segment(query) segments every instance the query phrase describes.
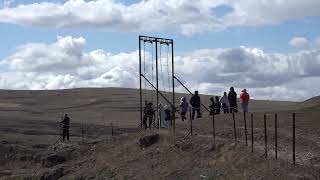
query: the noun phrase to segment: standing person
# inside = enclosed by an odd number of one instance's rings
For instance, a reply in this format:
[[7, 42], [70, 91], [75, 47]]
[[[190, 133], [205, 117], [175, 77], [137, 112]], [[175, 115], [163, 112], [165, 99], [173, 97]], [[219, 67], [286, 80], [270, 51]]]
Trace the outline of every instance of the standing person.
[[164, 106], [165, 117], [165, 121], [169, 123], [169, 126], [171, 126], [172, 122], [172, 112], [169, 106], [167, 105]]
[[230, 87], [230, 90], [228, 94], [228, 97], [230, 109], [230, 113], [234, 112], [237, 113], [237, 96], [236, 92], [235, 92], [233, 87]]
[[215, 110], [215, 102], [213, 97], [210, 97], [211, 104], [209, 105], [210, 111], [210, 115], [213, 115]]
[[222, 107], [224, 114], [229, 113], [228, 104], [229, 104], [227, 94], [227, 92], [224, 92], [223, 96], [220, 98], [220, 101], [222, 105]]
[[181, 112], [180, 112], [182, 120], [182, 121], [186, 120], [186, 116], [185, 116], [188, 110], [188, 106], [189, 108], [188, 102], [187, 102], [185, 97], [182, 97], [180, 103]]
[[244, 112], [248, 112], [248, 105], [250, 97], [246, 90], [247, 89], [243, 89], [240, 94], [240, 103]]
[[219, 97], [218, 96], [214, 97], [216, 98], [215, 109], [215, 114], [220, 114], [221, 108], [221, 104], [219, 100]]
[[67, 114], [65, 114], [64, 119], [60, 122], [62, 126], [63, 132], [63, 141], [65, 141], [65, 137], [67, 137], [68, 142], [69, 140], [69, 131], [70, 119]]
[[147, 103], [147, 104], [144, 109], [144, 114], [143, 123], [145, 127], [146, 130], [148, 127], [147, 123], [149, 119], [149, 129], [151, 129], [151, 126], [153, 121], [154, 111], [152, 106], [152, 102], [151, 102]]
[[194, 119], [195, 113], [196, 110], [197, 112], [197, 118], [200, 118], [201, 117], [200, 108], [201, 102], [199, 94], [198, 96], [198, 91], [195, 91], [195, 94], [191, 97], [190, 102], [190, 103], [192, 107], [192, 119]]

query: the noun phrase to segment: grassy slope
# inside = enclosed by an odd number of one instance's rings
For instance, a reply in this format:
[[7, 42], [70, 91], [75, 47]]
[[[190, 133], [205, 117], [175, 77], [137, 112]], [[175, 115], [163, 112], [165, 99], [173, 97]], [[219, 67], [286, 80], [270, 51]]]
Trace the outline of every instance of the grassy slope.
[[[177, 120], [177, 136], [174, 141], [167, 131], [162, 132], [161, 141], [154, 146], [144, 150], [139, 149], [135, 142], [144, 134], [137, 133], [126, 134], [113, 138], [102, 136], [95, 138], [100, 141], [96, 144], [88, 144], [79, 147], [83, 152], [79, 152], [79, 156], [62, 165], [67, 172], [66, 179], [73, 177], [108, 176], [116, 179], [123, 178], [149, 179], [153, 177], [157, 179], [185, 179], [189, 176], [193, 179], [220, 178], [232, 179], [236, 178], [245, 179], [269, 178], [288, 179], [306, 177], [312, 178], [319, 177], [318, 161], [320, 149], [319, 134], [319, 102], [316, 98], [308, 101], [299, 103], [293, 102], [251, 101], [250, 109], [254, 114], [254, 124], [255, 152], [252, 157], [248, 148], [243, 147], [244, 137], [244, 123], [242, 114], [236, 114], [238, 145], [232, 144], [233, 140], [232, 120], [230, 115], [222, 115], [216, 116], [217, 145], [222, 144], [212, 151], [212, 120], [205, 115], [202, 119], [194, 120], [194, 134], [199, 134], [189, 139], [182, 139], [188, 130], [188, 123]], [[69, 113], [73, 124], [72, 130], [74, 146], [78, 147], [78, 143], [81, 139], [80, 134], [80, 123], [93, 124], [98, 125], [90, 131], [96, 131], [111, 123], [117, 126], [126, 127], [136, 127], [139, 120], [138, 90], [132, 89], [110, 88], [101, 89], [90, 88], [86, 89], [78, 89], [50, 91], [15, 91], [1, 90], [0, 95], [0, 139], [9, 141], [9, 145], [19, 149], [16, 145], [28, 147], [35, 144], [51, 144], [56, 141], [59, 132], [56, 124], [59, 120], [62, 113]], [[271, 159], [262, 158], [264, 150], [263, 117], [264, 112], [273, 113], [278, 113], [279, 121], [279, 153], [280, 159], [277, 163]], [[291, 111], [297, 112], [297, 150], [299, 166], [294, 167], [290, 166], [291, 154]], [[269, 156], [273, 157], [273, 116], [268, 116]], [[25, 169], [38, 166], [37, 164], [26, 165], [20, 161], [16, 161], [11, 165], [6, 163], [0, 170], [20, 168]], [[203, 103], [208, 104], [209, 96], [202, 96]], [[177, 102], [180, 96], [189, 96], [182, 94], [177, 94]], [[104, 134], [111, 134], [108, 128]], [[5, 150], [6, 145], [2, 145], [0, 149]], [[310, 162], [315, 162], [315, 165], [310, 165]]]

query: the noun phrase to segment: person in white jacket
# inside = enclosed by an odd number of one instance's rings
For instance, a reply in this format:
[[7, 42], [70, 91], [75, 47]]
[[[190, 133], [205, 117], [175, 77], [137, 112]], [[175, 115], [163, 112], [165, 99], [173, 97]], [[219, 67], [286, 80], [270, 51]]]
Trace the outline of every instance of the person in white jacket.
[[225, 91], [223, 95], [220, 99], [220, 103], [222, 104], [222, 108], [224, 112], [224, 114], [229, 113], [229, 106], [228, 108], [229, 103], [228, 99], [227, 94]]
[[167, 105], [163, 105], [159, 104], [158, 106], [158, 110], [160, 122], [160, 127], [163, 128], [169, 128], [170, 126], [171, 121], [167, 121], [166, 119], [167, 117], [166, 110], [168, 110], [168, 106]]

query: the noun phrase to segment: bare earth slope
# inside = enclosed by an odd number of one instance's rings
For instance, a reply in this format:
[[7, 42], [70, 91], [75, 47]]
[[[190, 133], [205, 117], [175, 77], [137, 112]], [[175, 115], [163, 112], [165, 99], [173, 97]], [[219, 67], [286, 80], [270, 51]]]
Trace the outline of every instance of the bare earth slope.
[[[232, 114], [223, 114], [215, 116], [216, 140], [212, 136], [212, 118], [203, 110], [204, 117], [193, 121], [193, 136], [186, 136], [190, 129], [189, 123], [177, 119], [176, 133], [173, 137], [173, 130], [153, 130], [141, 131], [138, 127], [140, 119], [139, 114], [139, 91], [134, 89], [108, 88], [88, 88], [84, 89], [58, 90], [54, 91], [18, 91], [0, 90], [0, 179], [21, 179], [25, 178], [38, 179], [141, 179], [305, 179], [320, 179], [320, 130], [319, 111], [320, 103], [317, 98], [300, 103], [294, 102], [279, 102], [254, 100], [250, 102], [250, 111], [254, 116], [253, 122], [254, 152], [251, 152], [251, 126], [250, 115], [247, 114], [247, 134], [249, 146], [245, 147], [245, 135], [243, 113], [237, 113], [235, 117], [237, 141], [234, 140]], [[71, 118], [71, 143], [64, 143], [59, 142], [59, 122], [63, 113], [68, 113]], [[145, 149], [138, 147], [137, 142], [141, 136], [155, 133], [160, 133], [160, 141]], [[296, 112], [296, 155], [297, 166], [292, 166], [292, 112]], [[274, 131], [274, 113], [278, 113], [278, 161], [275, 160]], [[263, 117], [267, 113], [268, 155], [267, 159], [264, 153], [264, 132]], [[209, 96], [202, 95], [202, 101], [205, 105], [209, 103]], [[181, 96], [191, 97], [184, 94], [176, 94], [177, 103]], [[143, 94], [152, 99], [150, 91]]]

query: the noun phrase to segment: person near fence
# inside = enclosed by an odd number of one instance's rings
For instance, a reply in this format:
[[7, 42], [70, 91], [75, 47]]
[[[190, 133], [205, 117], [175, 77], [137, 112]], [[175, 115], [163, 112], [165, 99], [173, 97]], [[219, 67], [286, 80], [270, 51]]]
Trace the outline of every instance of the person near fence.
[[169, 128], [170, 126], [170, 122], [167, 122], [166, 120], [166, 116], [165, 107], [163, 105], [159, 104], [158, 107], [158, 113], [160, 121], [160, 127], [163, 128]]
[[169, 124], [171, 127], [172, 122], [171, 124], [172, 118], [172, 113], [170, 107], [167, 105], [164, 106], [165, 117], [165, 121], [170, 123]]
[[248, 106], [250, 98], [249, 93], [247, 93], [246, 89], [243, 89], [240, 94], [240, 103], [242, 108], [244, 112], [248, 112]]
[[63, 139], [62, 139], [64, 142], [66, 137], [69, 142], [69, 133], [70, 119], [66, 113], [64, 117], [64, 119], [59, 123], [62, 125], [62, 129], [63, 133], [62, 131]]
[[229, 105], [230, 109], [230, 113], [234, 112], [237, 113], [237, 96], [236, 92], [235, 92], [233, 87], [230, 87], [230, 90], [228, 94]]
[[224, 92], [223, 96], [220, 98], [220, 102], [222, 105], [222, 107], [224, 114], [229, 113], [229, 109], [228, 104], [229, 104], [227, 94], [227, 92]]
[[144, 109], [143, 124], [147, 130], [148, 126], [147, 124], [149, 120], [149, 129], [151, 129], [152, 123], [153, 121], [154, 111], [152, 102], [151, 102], [147, 103], [147, 104]]
[[192, 97], [191, 96], [190, 103], [192, 107], [192, 119], [194, 119], [195, 113], [196, 111], [197, 113], [197, 118], [200, 118], [201, 116], [200, 108], [201, 102], [199, 94], [198, 96], [198, 91], [195, 91], [195, 93]]
[[182, 120], [182, 121], [186, 120], [186, 114], [188, 110], [189, 105], [188, 104], [187, 99], [186, 101], [186, 97], [182, 97], [180, 103], [180, 112]]
[[215, 114], [220, 114], [221, 110], [221, 104], [219, 100], [219, 97], [217, 96], [214, 98], [216, 99], [215, 102]]
[[213, 115], [214, 114], [215, 106], [215, 102], [213, 97], [210, 97], [210, 102], [211, 102], [209, 106], [210, 111], [210, 115]]

